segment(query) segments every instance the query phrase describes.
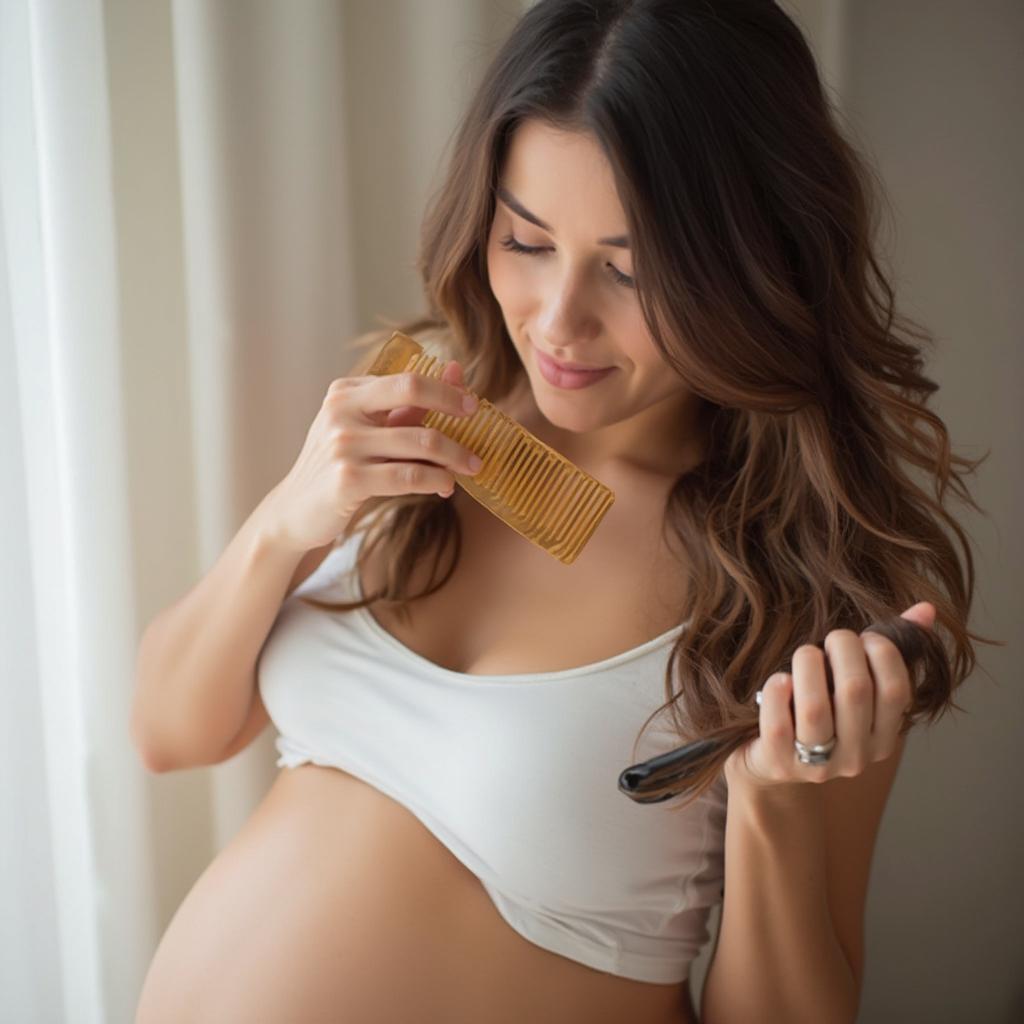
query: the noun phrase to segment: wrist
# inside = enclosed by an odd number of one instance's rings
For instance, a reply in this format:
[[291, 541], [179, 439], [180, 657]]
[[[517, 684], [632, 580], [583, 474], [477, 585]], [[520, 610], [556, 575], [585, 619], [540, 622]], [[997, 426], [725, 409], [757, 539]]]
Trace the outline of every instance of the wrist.
[[820, 784], [792, 782], [761, 785], [740, 779], [729, 785], [728, 800], [730, 814], [739, 809], [760, 832], [772, 834], [778, 824], [794, 817], [801, 817], [821, 809], [822, 792]]
[[301, 557], [305, 552], [292, 541], [283, 525], [283, 518], [279, 515], [277, 492], [276, 486], [260, 502], [250, 516], [252, 547], [255, 554], [263, 556]]

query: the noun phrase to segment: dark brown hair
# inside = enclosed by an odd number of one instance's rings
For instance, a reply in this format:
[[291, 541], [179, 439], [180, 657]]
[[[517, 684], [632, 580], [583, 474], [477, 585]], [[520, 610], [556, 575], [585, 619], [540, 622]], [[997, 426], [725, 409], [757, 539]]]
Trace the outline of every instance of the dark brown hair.
[[[748, 725], [753, 695], [802, 643], [820, 643], [832, 628], [861, 629], [926, 599], [937, 611], [927, 685], [916, 688], [911, 718], [934, 720], [953, 703], [952, 692], [975, 668], [973, 641], [991, 642], [966, 628], [974, 587], [974, 566], [967, 534], [945, 507], [949, 490], [980, 512], [961, 478], [981, 463], [951, 453], [947, 427], [926, 403], [939, 386], [922, 373], [927, 332], [894, 312], [894, 293], [873, 250], [881, 185], [840, 130], [808, 45], [794, 22], [771, 0], [540, 0], [523, 15], [494, 57], [459, 126], [446, 177], [427, 207], [419, 262], [430, 313], [359, 338], [357, 347], [377, 347], [397, 328], [463, 363], [466, 386], [496, 403], [511, 392], [525, 373], [488, 282], [485, 255], [499, 175], [512, 133], [525, 118], [595, 138], [609, 162], [627, 220], [639, 301], [652, 337], [668, 365], [704, 403], [705, 458], [676, 481], [664, 508], [665, 529], [678, 545], [691, 584], [678, 621], [691, 620], [671, 651], [662, 708], [670, 714], [681, 743], [709, 734], [725, 738]], [[434, 495], [371, 498], [347, 526], [345, 539], [373, 514], [364, 551], [386, 544], [384, 587], [361, 602], [317, 605], [346, 610], [381, 599], [401, 605], [443, 587], [460, 556], [460, 526], [452, 505]], [[419, 595], [407, 593], [412, 570], [428, 552], [434, 556], [432, 583]], [[715, 780], [725, 753], [709, 762], [693, 784], [694, 798]]]

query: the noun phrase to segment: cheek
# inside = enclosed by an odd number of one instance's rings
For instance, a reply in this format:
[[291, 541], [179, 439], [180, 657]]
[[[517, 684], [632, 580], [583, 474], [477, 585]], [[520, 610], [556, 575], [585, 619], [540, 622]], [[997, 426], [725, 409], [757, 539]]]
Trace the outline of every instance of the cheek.
[[638, 309], [631, 308], [622, 312], [616, 324], [617, 336], [620, 340], [620, 349], [623, 355], [636, 372], [650, 378], [664, 380], [670, 369], [651, 338], [645, 320]]
[[527, 301], [528, 293], [522, 274], [517, 272], [517, 267], [510, 262], [509, 255], [495, 245], [488, 250], [488, 273], [491, 289], [500, 305], [507, 310], [515, 308]]

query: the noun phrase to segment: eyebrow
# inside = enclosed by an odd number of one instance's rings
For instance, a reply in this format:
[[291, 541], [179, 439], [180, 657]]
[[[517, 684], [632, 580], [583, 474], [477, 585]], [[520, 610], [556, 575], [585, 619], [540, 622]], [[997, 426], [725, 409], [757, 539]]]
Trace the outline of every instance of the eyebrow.
[[[497, 197], [510, 209], [524, 219], [550, 233], [554, 234], [552, 228], [537, 216], [528, 210], [517, 200], [515, 196], [504, 187], [499, 185], [496, 190]], [[630, 243], [627, 235], [599, 238], [597, 243], [620, 248], [630, 248]]]

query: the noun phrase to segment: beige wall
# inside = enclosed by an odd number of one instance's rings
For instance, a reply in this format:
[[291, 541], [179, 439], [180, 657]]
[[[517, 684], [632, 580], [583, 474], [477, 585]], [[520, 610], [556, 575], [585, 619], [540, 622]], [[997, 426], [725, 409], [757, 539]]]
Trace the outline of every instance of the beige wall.
[[924, 371], [941, 385], [931, 404], [949, 427], [954, 451], [972, 457], [993, 451], [969, 486], [988, 518], [963, 513], [960, 518], [975, 543], [977, 586], [971, 629], [1009, 642], [1003, 649], [979, 645], [979, 667], [956, 697], [966, 713], [953, 712], [930, 729], [913, 733], [878, 838], [867, 911], [867, 966], [860, 1024], [1024, 1021], [1024, 904], [1019, 876], [1024, 865], [1024, 803], [1019, 792], [1023, 716], [1020, 631], [1024, 610], [1019, 582], [1023, 565], [1019, 525], [1024, 517], [1021, 446], [1024, 387], [1024, 195], [1024, 144], [1020, 127], [1024, 82], [1024, 5], [1017, 0], [792, 0], [784, 5], [803, 26], [859, 146], [867, 153], [885, 185], [891, 210], [883, 237], [900, 308], [934, 333], [937, 343]]
[[847, 111], [870, 145], [893, 202], [895, 225], [890, 251], [905, 309], [936, 332], [937, 342], [930, 375], [942, 385], [933, 405], [948, 424], [957, 450], [974, 457], [993, 450], [972, 488], [989, 519], [965, 514], [963, 521], [977, 545], [978, 591], [971, 624], [976, 631], [1010, 641], [1005, 648], [980, 647], [980, 670], [965, 682], [958, 702], [965, 708], [917, 738], [884, 823], [885, 834], [876, 859], [868, 922], [871, 938], [863, 1021], [1018, 1021], [1024, 1019], [1024, 905], [1019, 878], [1024, 859], [1024, 803], [1019, 792], [1021, 727], [1024, 723], [1020, 663], [1022, 513], [1021, 402], [1024, 397], [1024, 287], [1021, 239], [1024, 234], [1024, 144], [1020, 127], [1024, 80], [1024, 5], [1014, 0], [862, 1], [850, 5], [845, 94]]

